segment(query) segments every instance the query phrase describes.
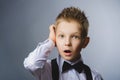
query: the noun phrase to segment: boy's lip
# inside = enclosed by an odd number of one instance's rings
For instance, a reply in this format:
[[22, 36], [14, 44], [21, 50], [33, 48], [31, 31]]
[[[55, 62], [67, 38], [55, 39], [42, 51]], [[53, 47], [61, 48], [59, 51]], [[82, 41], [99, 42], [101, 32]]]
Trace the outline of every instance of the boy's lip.
[[72, 55], [72, 51], [70, 50], [64, 50], [65, 57], [66, 56], [71, 56]]

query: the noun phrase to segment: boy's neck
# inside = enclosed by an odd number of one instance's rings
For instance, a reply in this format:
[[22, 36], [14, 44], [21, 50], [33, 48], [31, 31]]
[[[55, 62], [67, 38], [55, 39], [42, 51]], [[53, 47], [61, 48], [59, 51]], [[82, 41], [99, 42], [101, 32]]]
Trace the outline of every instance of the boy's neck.
[[77, 61], [81, 58], [81, 55], [78, 55], [76, 58], [70, 61], [71, 62], [73, 63]]
[[78, 62], [78, 61], [82, 61], [81, 56], [79, 56], [75, 59], [70, 61], [71, 60], [65, 60], [64, 58], [65, 61], [71, 64], [74, 64]]

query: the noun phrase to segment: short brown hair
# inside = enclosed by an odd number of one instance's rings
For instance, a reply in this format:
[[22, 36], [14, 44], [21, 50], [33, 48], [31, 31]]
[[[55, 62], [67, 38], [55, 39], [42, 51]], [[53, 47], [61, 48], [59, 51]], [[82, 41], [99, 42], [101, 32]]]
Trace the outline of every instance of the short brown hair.
[[79, 8], [71, 7], [67, 7], [69, 8], [64, 8], [61, 13], [57, 16], [56, 20], [56, 24], [60, 23], [59, 22], [60, 19], [61, 21], [61, 19], [69, 21], [70, 20], [74, 20], [78, 22], [82, 27], [81, 26], [82, 32], [81, 36], [83, 37], [83, 38], [87, 36], [88, 32], [89, 23], [88, 20], [83, 11], [82, 12]]

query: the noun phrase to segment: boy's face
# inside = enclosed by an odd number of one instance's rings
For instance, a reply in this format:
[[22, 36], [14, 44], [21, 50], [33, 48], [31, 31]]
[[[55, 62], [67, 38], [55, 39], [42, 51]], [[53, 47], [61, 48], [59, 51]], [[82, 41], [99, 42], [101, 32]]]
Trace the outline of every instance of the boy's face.
[[62, 21], [57, 25], [56, 30], [56, 42], [57, 48], [59, 52], [59, 53], [65, 60], [74, 61], [78, 59], [79, 57], [80, 59], [80, 52], [82, 48], [83, 43], [83, 39], [81, 37], [81, 26], [75, 21], [71, 21], [69, 22], [64, 20]]

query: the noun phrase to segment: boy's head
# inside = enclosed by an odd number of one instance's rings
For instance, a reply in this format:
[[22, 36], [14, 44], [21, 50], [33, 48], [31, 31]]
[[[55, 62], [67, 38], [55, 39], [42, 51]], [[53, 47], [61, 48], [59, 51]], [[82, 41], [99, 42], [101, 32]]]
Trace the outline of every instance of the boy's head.
[[78, 59], [79, 57], [80, 59], [80, 52], [82, 48], [86, 47], [87, 43], [88, 45], [89, 39], [87, 36], [88, 32], [88, 28], [89, 24], [87, 19], [83, 11], [82, 13], [81, 10], [77, 8], [73, 7], [69, 7], [69, 8], [62, 9], [64, 10], [57, 16], [55, 25], [56, 27], [56, 43], [58, 50], [60, 54], [65, 60], [74, 61]]
[[69, 8], [64, 8], [61, 13], [57, 16], [56, 21], [56, 25], [57, 25], [63, 20], [65, 20], [69, 22], [71, 21], [75, 21], [78, 22], [79, 25], [81, 25], [81, 29], [82, 33], [81, 35], [82, 37], [86, 37], [88, 33], [88, 31], [89, 23], [87, 18], [84, 13], [85, 12], [82, 12], [79, 8], [71, 7], [67, 7]]

